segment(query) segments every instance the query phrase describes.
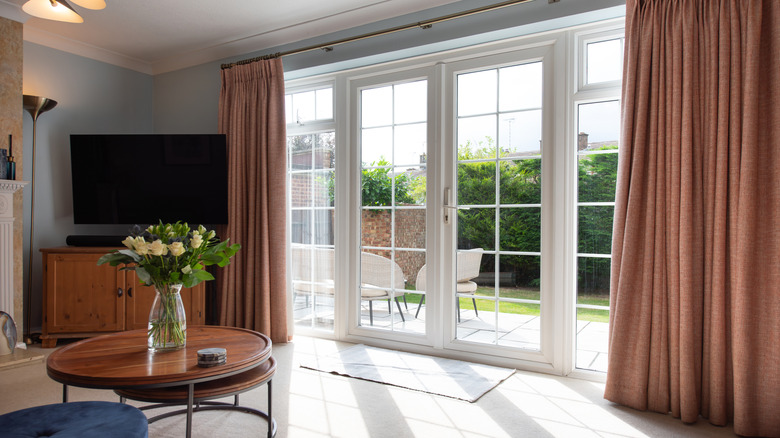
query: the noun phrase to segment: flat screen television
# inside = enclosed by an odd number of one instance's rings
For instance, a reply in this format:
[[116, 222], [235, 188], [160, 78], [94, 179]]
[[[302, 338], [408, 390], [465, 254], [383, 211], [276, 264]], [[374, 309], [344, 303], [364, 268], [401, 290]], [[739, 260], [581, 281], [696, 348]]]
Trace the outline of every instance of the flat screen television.
[[192, 135], [188, 134], [176, 135], [106, 135], [70, 135], [74, 224], [131, 224], [148, 225], [159, 221], [168, 222], [182, 221], [194, 225], [214, 225], [227, 223], [227, 157], [225, 136], [221, 134]]

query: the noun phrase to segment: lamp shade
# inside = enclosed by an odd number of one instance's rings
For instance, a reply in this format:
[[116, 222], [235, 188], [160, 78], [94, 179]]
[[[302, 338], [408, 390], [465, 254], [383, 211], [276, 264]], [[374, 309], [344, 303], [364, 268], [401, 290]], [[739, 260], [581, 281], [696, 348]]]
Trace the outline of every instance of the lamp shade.
[[70, 0], [75, 4], [81, 7], [94, 10], [100, 10], [105, 8], [106, 4], [104, 0]]
[[83, 23], [83, 18], [64, 0], [28, 0], [22, 7], [23, 11], [33, 16], [45, 19], [74, 23]]
[[52, 109], [57, 105], [57, 101], [43, 97], [28, 95], [23, 95], [23, 107], [32, 117], [34, 121], [37, 120], [38, 116], [43, 113]]

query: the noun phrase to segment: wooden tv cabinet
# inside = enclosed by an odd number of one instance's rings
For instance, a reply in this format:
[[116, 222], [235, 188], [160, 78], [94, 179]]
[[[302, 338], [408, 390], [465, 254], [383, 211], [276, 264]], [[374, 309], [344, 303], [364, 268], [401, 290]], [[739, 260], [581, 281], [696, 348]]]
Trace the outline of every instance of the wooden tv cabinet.
[[[97, 261], [101, 256], [117, 248], [103, 247], [56, 247], [41, 249], [43, 260], [43, 282], [42, 301], [43, 313], [41, 341], [44, 348], [55, 347], [58, 338], [83, 338], [113, 332], [147, 328], [149, 312], [156, 293], [152, 287], [140, 285], [134, 271], [119, 270], [121, 266], [113, 267], [107, 264], [98, 266]], [[181, 292], [188, 325], [203, 325], [205, 320], [205, 282]]]

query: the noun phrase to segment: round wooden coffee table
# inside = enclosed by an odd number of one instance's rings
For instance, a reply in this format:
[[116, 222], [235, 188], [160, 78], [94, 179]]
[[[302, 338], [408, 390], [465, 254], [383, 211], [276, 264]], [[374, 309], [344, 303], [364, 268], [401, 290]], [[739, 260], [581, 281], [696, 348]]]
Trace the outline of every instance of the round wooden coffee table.
[[[120, 397], [156, 403], [186, 405], [187, 409], [150, 418], [150, 422], [175, 414], [187, 412], [186, 437], [191, 437], [192, 412], [210, 409], [231, 409], [260, 415], [268, 420], [268, 437], [275, 436], [276, 424], [271, 415], [271, 380], [275, 371], [275, 362], [271, 356], [271, 340], [261, 333], [239, 328], [211, 326], [194, 326], [187, 329], [187, 346], [179, 351], [154, 353], [147, 350], [147, 331], [143, 329], [105, 335], [87, 339], [61, 347], [47, 358], [47, 372], [52, 379], [63, 384], [63, 402], [67, 402], [67, 386], [74, 386], [114, 390]], [[238, 405], [238, 394], [264, 384], [268, 387], [268, 413]], [[226, 364], [206, 368], [197, 366], [197, 351], [206, 348], [226, 348]], [[236, 397], [234, 404], [204, 401], [231, 395]], [[150, 405], [140, 409], [156, 408], [162, 405]]]

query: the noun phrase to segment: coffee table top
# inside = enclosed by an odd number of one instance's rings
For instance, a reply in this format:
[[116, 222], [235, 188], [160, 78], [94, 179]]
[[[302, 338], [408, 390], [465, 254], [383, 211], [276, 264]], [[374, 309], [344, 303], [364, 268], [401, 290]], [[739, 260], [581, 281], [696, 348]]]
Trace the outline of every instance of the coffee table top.
[[[188, 326], [186, 347], [177, 351], [152, 353], [147, 350], [147, 330], [143, 329], [109, 334], [87, 339], [61, 347], [47, 358], [47, 372], [52, 379], [67, 385], [96, 388], [162, 387], [201, 382], [237, 374], [257, 366], [267, 360], [271, 354], [271, 341], [266, 335], [246, 329], [216, 326]], [[226, 364], [205, 368], [197, 366], [197, 351], [203, 348], [226, 348]]]

